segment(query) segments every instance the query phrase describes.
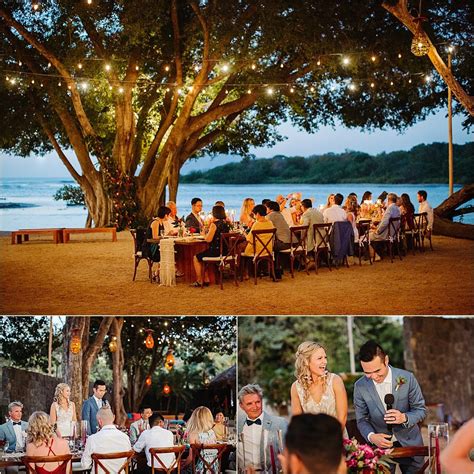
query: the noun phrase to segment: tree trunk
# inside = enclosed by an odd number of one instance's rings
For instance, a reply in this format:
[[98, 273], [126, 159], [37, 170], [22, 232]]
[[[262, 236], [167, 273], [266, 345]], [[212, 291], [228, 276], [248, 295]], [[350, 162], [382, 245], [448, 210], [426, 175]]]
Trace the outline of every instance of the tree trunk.
[[474, 412], [474, 346], [472, 342], [474, 335], [472, 320], [468, 318], [416, 317], [405, 317], [403, 322], [405, 347], [405, 360], [407, 369], [413, 372], [420, 384], [426, 404], [442, 403], [444, 407], [444, 414], [452, 417], [453, 421], [464, 421], [471, 417]]
[[459, 238], [474, 240], [474, 226], [470, 224], [465, 224], [454, 222], [452, 222], [452, 218], [458, 213], [457, 208], [474, 198], [474, 184], [470, 184], [465, 186], [460, 190], [450, 196], [437, 207], [434, 210], [435, 215], [433, 232], [438, 235], [442, 235]]
[[106, 227], [115, 225], [115, 222], [112, 222], [112, 217], [113, 201], [111, 197], [107, 195], [100, 177], [96, 178], [93, 178], [92, 190], [86, 187], [82, 187], [86, 204], [90, 215], [94, 223], [94, 227]]
[[180, 166], [177, 159], [175, 159], [172, 164], [168, 179], [168, 200], [176, 202], [179, 182]]
[[124, 317], [116, 317], [111, 326], [111, 335], [116, 336], [117, 350], [112, 354], [113, 370], [113, 402], [112, 404], [115, 415], [115, 423], [120, 426], [124, 426], [127, 418], [127, 414], [124, 407], [123, 400], [124, 395], [123, 378], [123, 368], [124, 360], [123, 349], [121, 339], [121, 334], [124, 321]]

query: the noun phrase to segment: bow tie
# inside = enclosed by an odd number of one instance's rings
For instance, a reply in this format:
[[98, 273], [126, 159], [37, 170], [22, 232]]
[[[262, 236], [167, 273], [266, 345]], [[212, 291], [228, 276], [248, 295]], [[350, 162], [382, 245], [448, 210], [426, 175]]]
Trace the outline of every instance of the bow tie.
[[251, 424], [261, 425], [262, 423], [261, 419], [258, 418], [258, 419], [251, 421], [253, 420], [248, 419], [246, 420], [246, 424], [249, 426], [253, 425]]
[[20, 425], [21, 427], [21, 422], [12, 422], [14, 426], [15, 425]]

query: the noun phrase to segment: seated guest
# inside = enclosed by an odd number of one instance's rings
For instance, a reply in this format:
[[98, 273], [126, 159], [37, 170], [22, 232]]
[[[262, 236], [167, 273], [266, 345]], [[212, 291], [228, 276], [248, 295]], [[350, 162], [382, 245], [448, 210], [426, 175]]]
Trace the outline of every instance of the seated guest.
[[169, 201], [166, 203], [166, 207], [170, 209], [170, 213], [168, 218], [171, 223], [174, 226], [172, 227], [176, 227], [180, 224], [181, 220], [178, 216], [178, 212], [176, 203], [173, 201]]
[[433, 228], [434, 218], [434, 214], [433, 209], [427, 200], [427, 192], [423, 190], [419, 190], [417, 194], [417, 199], [419, 203], [419, 207], [418, 212], [421, 213], [427, 212], [427, 216], [428, 224], [427, 229], [430, 234]]
[[335, 202], [334, 197], [335, 199], [335, 194], [329, 194], [327, 200], [326, 204], [322, 209], [323, 211], [333, 206]]
[[[30, 416], [28, 424], [26, 454], [28, 456], [57, 456], [66, 454], [70, 454], [70, 451], [67, 440], [57, 436], [55, 432], [49, 416], [44, 412], [40, 411], [36, 411]], [[53, 462], [47, 462], [40, 465], [37, 464], [35, 472], [39, 474], [49, 474], [47, 473], [61, 474], [72, 473], [71, 463]]]
[[146, 430], [150, 429], [149, 419], [153, 413], [150, 407], [146, 406], [141, 408], [140, 413], [140, 419], [136, 421], [130, 425], [130, 430], [129, 434], [131, 443], [134, 444], [137, 440], [141, 433]]
[[377, 203], [381, 204], [384, 209], [387, 205], [385, 201], [388, 195], [389, 194], [385, 191], [383, 191], [379, 196], [377, 199]]
[[414, 230], [414, 216], [415, 210], [414, 206], [411, 201], [409, 196], [407, 193], [403, 193], [400, 198], [400, 204], [399, 204], [401, 215], [402, 228], [408, 231]]
[[340, 193], [334, 194], [334, 204], [330, 207], [325, 209], [323, 213], [325, 223], [332, 223], [347, 220], [347, 216], [345, 211], [341, 206], [343, 201], [343, 197]]
[[[287, 199], [282, 195], [278, 195], [275, 201], [279, 206], [279, 211], [289, 226], [295, 225], [294, 224], [293, 213], [297, 211], [295, 209], [291, 209], [286, 207]], [[268, 203], [264, 204], [267, 205]]]
[[24, 447], [24, 440], [23, 433], [27, 431], [28, 423], [21, 420], [22, 416], [23, 404], [19, 401], [13, 401], [8, 406], [8, 419], [5, 424], [0, 425], [0, 440], [6, 442], [5, 447], [5, 451], [9, 453], [13, 452]]
[[243, 202], [241, 207], [240, 216], [239, 220], [242, 225], [248, 227], [246, 228], [250, 228], [255, 221], [252, 211], [255, 206], [255, 201], [251, 198], [245, 198]]
[[354, 242], [358, 242], [359, 238], [359, 235], [356, 221], [357, 215], [357, 202], [349, 197], [346, 200], [344, 207], [348, 221], [351, 222], [354, 234]]
[[225, 419], [224, 415], [221, 411], [215, 414], [214, 424], [212, 428], [215, 434], [218, 441], [223, 441], [227, 440], [227, 432], [225, 422], [224, 424]]
[[261, 204], [265, 206], [267, 203], [271, 201], [271, 199], [265, 198], [263, 199], [262, 200]]
[[215, 202], [214, 206], [220, 206], [224, 208], [225, 210], [225, 203], [223, 201], [219, 200]]
[[[195, 409], [192, 414], [186, 425], [186, 432], [185, 436], [190, 444], [216, 444], [217, 442], [216, 436], [212, 428], [214, 424], [214, 420], [211, 411], [206, 406], [200, 406]], [[218, 453], [216, 449], [204, 449], [201, 453], [202, 457], [210, 464], [214, 461]], [[209, 470], [205, 469], [202, 460], [198, 460], [196, 463], [196, 467], [194, 472], [200, 473], [209, 472]], [[193, 454], [191, 449], [184, 463], [185, 467], [193, 462]]]
[[194, 229], [195, 232], [198, 233], [203, 229], [204, 223], [200, 215], [199, 215], [202, 210], [203, 204], [201, 199], [196, 197], [192, 199], [191, 203], [192, 209], [191, 213], [187, 216], [185, 220], [185, 224], [187, 229]]
[[474, 418], [472, 418], [464, 424], [454, 435], [445, 449], [441, 453], [441, 464], [447, 474], [472, 474], [474, 471], [474, 460], [473, 456], [474, 450]]
[[285, 438], [285, 446], [284, 453], [279, 456], [283, 468], [283, 472], [289, 474], [293, 473], [304, 474], [338, 474], [346, 472], [342, 431], [338, 420], [328, 415], [322, 414], [303, 414], [292, 417]]
[[157, 217], [155, 217], [150, 225], [152, 233], [152, 238], [157, 239], [161, 236], [174, 235], [177, 233], [171, 222], [169, 218], [171, 213], [171, 209], [165, 206], [160, 206], [157, 213]]
[[[273, 225], [276, 229], [275, 240], [275, 251], [277, 255], [281, 250], [290, 249], [291, 235], [289, 226], [286, 220], [280, 211], [280, 207], [277, 202], [271, 201], [266, 204], [267, 210], [267, 218]], [[281, 279], [281, 277], [283, 272], [280, 261], [280, 267], [275, 269], [275, 274], [277, 279]], [[280, 258], [276, 258], [277, 262], [279, 262]]]
[[[149, 468], [147, 472], [151, 472], [152, 462], [152, 457], [150, 453], [150, 448], [159, 448], [172, 447], [174, 443], [173, 433], [170, 431], [163, 428], [164, 420], [163, 416], [158, 413], [153, 413], [149, 419], [151, 429], [142, 432], [138, 440], [133, 448], [137, 453], [145, 450], [147, 460], [147, 464]], [[175, 462], [175, 453], [165, 453], [158, 456], [162, 463], [168, 468]], [[163, 467], [155, 458], [154, 463], [154, 469], [163, 469]]]
[[193, 257], [193, 262], [196, 275], [196, 281], [191, 286], [195, 287], [208, 286], [209, 284], [209, 276], [207, 270], [204, 276], [204, 280], [203, 282], [201, 273], [202, 269], [202, 261], [204, 257], [218, 257], [220, 254], [220, 246], [221, 234], [230, 231], [230, 226], [226, 219], [227, 218], [225, 212], [224, 207], [220, 206], [214, 206], [212, 210], [212, 221], [210, 225], [208, 233], [205, 237], [205, 241], [209, 243], [209, 247], [205, 251], [201, 252]]
[[[380, 256], [377, 252], [377, 242], [384, 241], [388, 240], [389, 228], [389, 218], [395, 218], [400, 217], [400, 210], [396, 204], [397, 200], [397, 195], [393, 193], [389, 193], [387, 196], [387, 202], [388, 206], [384, 213], [382, 220], [379, 224], [376, 229], [370, 232], [370, 241], [371, 241], [374, 254], [374, 261], [382, 260]], [[399, 225], [395, 227], [397, 229]]]
[[362, 198], [360, 206], [360, 213], [361, 217], [367, 218], [370, 217], [372, 202], [372, 193], [369, 191], [365, 191]]
[[304, 199], [301, 203], [302, 208], [303, 212], [301, 220], [302, 220], [302, 225], [308, 225], [307, 242], [306, 240], [307, 251], [311, 252], [319, 242], [315, 242], [314, 238], [313, 225], [316, 224], [322, 224], [324, 221], [323, 214], [318, 210], [312, 207], [312, 203], [310, 199]]
[[[273, 224], [266, 219], [267, 212], [267, 208], [263, 205], [258, 205], [253, 208], [252, 212], [254, 215], [256, 220], [252, 226], [250, 233], [246, 236], [247, 243], [244, 250], [244, 256], [250, 256], [259, 255], [263, 248], [263, 246], [257, 239], [256, 244], [256, 248], [253, 247], [253, 241], [252, 232], [258, 230], [269, 230], [274, 228]], [[273, 245], [270, 241], [268, 248], [270, 252], [273, 250]], [[265, 244], [270, 240], [262, 236], [262, 240]]]
[[63, 436], [71, 436], [71, 422], [77, 422], [75, 404], [70, 399], [71, 390], [68, 384], [64, 383], [59, 383], [56, 387], [52, 405], [50, 409], [50, 417], [51, 423], [56, 424], [60, 435]]
[[[83, 469], [88, 471], [92, 466], [92, 454], [96, 453], [103, 454], [107, 453], [126, 452], [131, 450], [131, 444], [127, 435], [119, 430], [113, 423], [115, 418], [114, 414], [109, 407], [98, 409], [97, 416], [97, 420], [100, 430], [94, 434], [90, 435], [87, 439], [83, 454], [82, 453], [81, 464]], [[117, 458], [119, 459], [101, 460], [101, 462], [109, 472], [118, 472], [126, 459], [124, 458]], [[99, 466], [98, 473], [103, 474], [104, 472]]]
[[290, 200], [290, 206], [291, 214], [293, 222], [290, 226], [295, 226], [299, 225], [302, 213], [301, 201], [302, 200], [295, 197], [291, 197]]
[[369, 191], [365, 191], [362, 197], [361, 204], [362, 204], [366, 201], [372, 201], [372, 193]]

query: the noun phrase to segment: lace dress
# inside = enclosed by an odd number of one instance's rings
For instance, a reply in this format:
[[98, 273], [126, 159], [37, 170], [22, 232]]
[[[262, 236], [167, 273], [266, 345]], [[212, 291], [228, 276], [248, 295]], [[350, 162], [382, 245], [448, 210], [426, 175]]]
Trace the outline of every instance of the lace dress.
[[71, 423], [73, 420], [73, 405], [71, 402], [66, 410], [59, 405], [59, 404], [55, 402], [54, 405], [56, 411], [57, 421], [56, 420], [57, 427], [62, 436], [63, 437], [68, 436], [72, 436], [71, 427]]
[[[327, 380], [326, 388], [319, 403], [315, 401], [313, 397], [309, 394], [305, 398], [305, 391], [299, 381], [296, 381], [296, 387], [299, 399], [303, 412], [306, 413], [316, 414], [323, 413], [337, 418], [336, 403], [336, 399], [333, 388], [334, 373], [329, 373]], [[348, 438], [347, 428], [344, 428], [343, 437]]]

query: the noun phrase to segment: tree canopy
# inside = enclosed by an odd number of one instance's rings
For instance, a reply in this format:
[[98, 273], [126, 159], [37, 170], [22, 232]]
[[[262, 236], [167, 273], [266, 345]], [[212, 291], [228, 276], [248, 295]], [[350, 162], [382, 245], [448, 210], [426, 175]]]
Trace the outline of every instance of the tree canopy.
[[[69, 0], [3, 1], [0, 10], [1, 47], [3, 52], [2, 71], [8, 80], [0, 82], [0, 99], [4, 110], [0, 148], [17, 155], [40, 154], [54, 149], [82, 190], [94, 224], [127, 226], [138, 217], [151, 218], [162, 198], [167, 185], [170, 199], [176, 197], [180, 168], [187, 159], [206, 153], [248, 153], [250, 146], [270, 145], [282, 139], [276, 127], [286, 120], [311, 133], [320, 126], [341, 123], [350, 127], [404, 129], [446, 102], [445, 84], [427, 57], [418, 58], [408, 52], [412, 34], [378, 2], [251, 0], [246, 1], [184, 0], [119, 2], [115, 0], [94, 0], [91, 4]], [[429, 19], [429, 33], [434, 45], [451, 41], [458, 47], [453, 65], [460, 87], [468, 87], [472, 55], [470, 44], [470, 4], [426, 1], [423, 12]], [[74, 169], [63, 150], [73, 149], [81, 169]]]

